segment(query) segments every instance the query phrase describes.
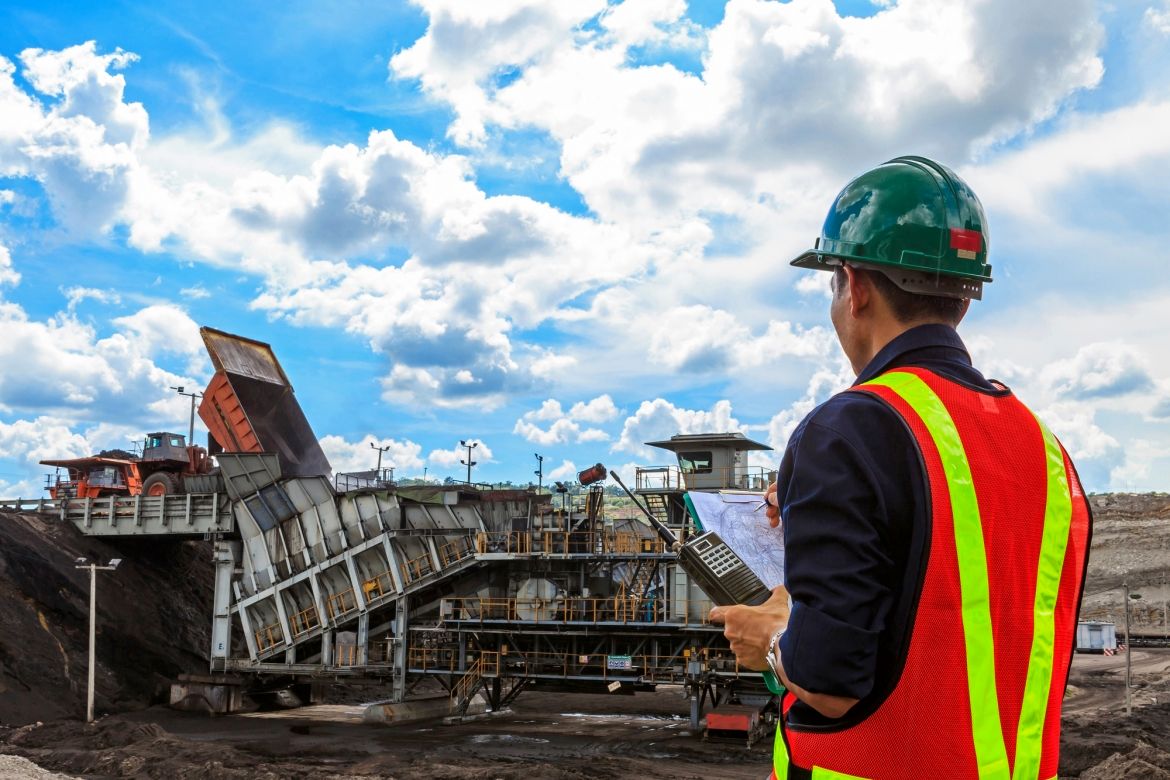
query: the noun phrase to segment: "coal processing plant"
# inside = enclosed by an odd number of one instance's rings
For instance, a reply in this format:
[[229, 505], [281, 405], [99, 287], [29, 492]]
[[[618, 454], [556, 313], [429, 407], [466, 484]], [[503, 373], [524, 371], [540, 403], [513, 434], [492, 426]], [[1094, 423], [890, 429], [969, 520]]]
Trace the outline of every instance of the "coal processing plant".
[[[208, 449], [192, 446], [166, 457], [102, 456], [52, 464], [66, 471], [52, 482], [49, 508], [90, 537], [144, 537], [159, 546], [194, 537], [214, 546], [215, 575], [208, 668], [174, 681], [171, 703], [234, 713], [251, 690], [281, 687], [289, 704], [309, 703], [320, 680], [384, 683], [386, 700], [369, 706], [365, 720], [387, 722], [501, 709], [526, 690], [627, 694], [677, 686], [696, 734], [702, 723], [754, 740], [775, 715], [776, 702], [759, 673], [739, 668], [719, 627], [707, 622], [712, 602], [679, 565], [674, 549], [644, 516], [606, 511], [606, 468], [600, 463], [580, 473], [578, 495], [535, 488], [503, 489], [472, 483], [398, 485], [390, 468], [335, 476], [270, 345], [205, 327], [201, 333], [215, 370], [197, 411], [209, 431]], [[773, 475], [748, 465], [747, 452], [769, 447], [736, 434], [682, 435], [651, 444], [675, 455], [675, 464], [636, 469], [630, 491], [641, 509], [683, 542], [698, 533], [683, 498], [688, 491], [763, 490]], [[157, 434], [158, 442], [183, 445], [182, 436]]]

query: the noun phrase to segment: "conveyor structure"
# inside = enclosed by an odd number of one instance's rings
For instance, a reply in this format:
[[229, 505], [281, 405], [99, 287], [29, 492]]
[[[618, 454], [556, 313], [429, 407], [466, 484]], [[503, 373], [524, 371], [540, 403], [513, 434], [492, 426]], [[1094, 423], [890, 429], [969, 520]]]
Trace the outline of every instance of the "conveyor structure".
[[[290, 432], [267, 410], [248, 406], [275, 401], [297, 421], [305, 420], [269, 347], [216, 331], [205, 337], [217, 368], [214, 403], [205, 402], [200, 415], [213, 416], [223, 440], [248, 441], [248, 451], [216, 453], [219, 475], [188, 486], [202, 491], [170, 496], [94, 499], [61, 503], [59, 513], [88, 535], [200, 536], [214, 545], [215, 577], [209, 671], [226, 679], [268, 674], [301, 681], [374, 677], [389, 681], [394, 702], [407, 702], [420, 680], [435, 679], [449, 691], [452, 711], [461, 712], [477, 694], [497, 709], [528, 686], [587, 692], [646, 690], [663, 683], [686, 686], [695, 727], [707, 696], [716, 704], [766, 704], [770, 697], [759, 674], [739, 669], [719, 628], [706, 622], [711, 605], [645, 523], [605, 519], [602, 489], [595, 487], [581, 506], [554, 507], [549, 495], [533, 490], [495, 490], [469, 484], [379, 487], [337, 493], [326, 466], [307, 473], [324, 462], [318, 446], [305, 455], [293, 445], [306, 439], [307, 422]], [[680, 497], [687, 475], [669, 475], [663, 483], [638, 481], [657, 513], [682, 536], [691, 531]], [[233, 364], [222, 354], [233, 355], [254, 374], [247, 384], [224, 374]], [[247, 386], [251, 401], [232, 394], [232, 388]], [[264, 435], [278, 442], [275, 452], [263, 448]]]

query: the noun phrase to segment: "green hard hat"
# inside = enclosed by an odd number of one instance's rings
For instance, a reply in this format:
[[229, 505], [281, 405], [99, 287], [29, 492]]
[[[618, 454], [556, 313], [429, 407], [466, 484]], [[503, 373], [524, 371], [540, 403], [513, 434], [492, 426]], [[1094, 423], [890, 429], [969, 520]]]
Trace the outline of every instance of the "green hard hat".
[[903, 156], [878, 166], [851, 181], [835, 199], [814, 247], [791, 262], [796, 267], [830, 270], [844, 262], [881, 271], [902, 289], [921, 294], [963, 298], [981, 298], [983, 282], [991, 282], [991, 266], [987, 264], [988, 228], [983, 206], [971, 188], [950, 169], [925, 157]]

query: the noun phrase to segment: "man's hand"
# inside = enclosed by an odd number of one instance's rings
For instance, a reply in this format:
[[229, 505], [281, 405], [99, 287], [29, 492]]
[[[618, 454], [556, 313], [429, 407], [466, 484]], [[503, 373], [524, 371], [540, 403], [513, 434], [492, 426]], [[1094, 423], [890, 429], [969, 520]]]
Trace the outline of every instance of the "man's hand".
[[[778, 630], [787, 625], [789, 614], [789, 594], [782, 584], [772, 590], [772, 596], [760, 606], [739, 605], [714, 607], [709, 614], [709, 619], [712, 623], [724, 625], [724, 634], [730, 642], [732, 651], [736, 654], [739, 664], [749, 669], [760, 671], [768, 669], [766, 657], [771, 639]], [[776, 491], [774, 485], [770, 491]]]
[[780, 509], [778, 505], [777, 488], [777, 484], [774, 482], [769, 485], [764, 495], [764, 500], [766, 504], [766, 516], [773, 528], [779, 527], [780, 521]]

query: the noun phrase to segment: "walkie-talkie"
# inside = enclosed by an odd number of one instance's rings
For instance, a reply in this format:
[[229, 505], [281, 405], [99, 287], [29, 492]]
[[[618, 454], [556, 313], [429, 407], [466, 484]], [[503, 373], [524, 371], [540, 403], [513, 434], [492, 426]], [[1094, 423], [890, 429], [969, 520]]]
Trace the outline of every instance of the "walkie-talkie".
[[706, 531], [683, 543], [643, 505], [626, 486], [616, 472], [611, 470], [610, 474], [647, 518], [658, 534], [678, 557], [680, 566], [712, 600], [718, 606], [740, 604], [759, 605], [771, 598], [771, 591], [733, 550], [714, 531]]

